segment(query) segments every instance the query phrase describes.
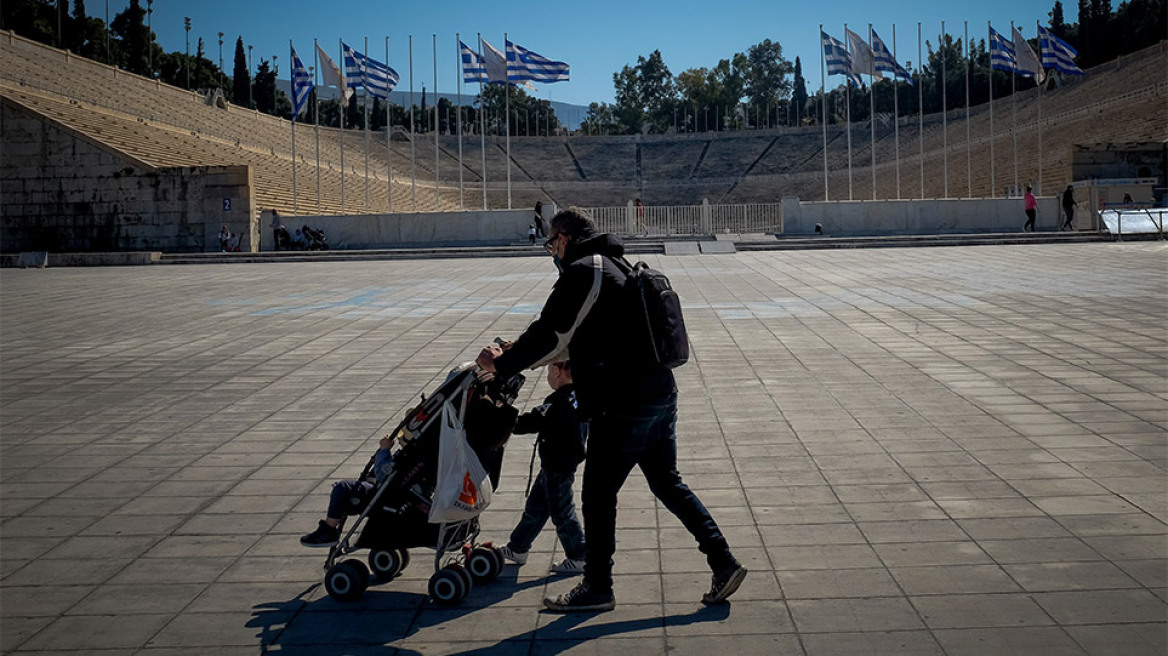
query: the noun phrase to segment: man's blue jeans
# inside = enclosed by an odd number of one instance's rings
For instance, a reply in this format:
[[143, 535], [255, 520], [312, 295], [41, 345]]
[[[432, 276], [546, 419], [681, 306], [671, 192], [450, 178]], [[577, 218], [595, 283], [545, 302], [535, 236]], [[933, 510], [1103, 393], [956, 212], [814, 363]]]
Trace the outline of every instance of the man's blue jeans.
[[677, 469], [676, 441], [677, 399], [674, 393], [664, 403], [601, 413], [592, 419], [583, 481], [582, 504], [587, 544], [585, 579], [592, 591], [604, 594], [612, 590], [612, 557], [615, 551], [615, 529], [618, 493], [634, 466], [640, 467], [652, 492], [683, 524], [696, 540], [712, 571], [721, 572], [735, 563], [727, 543], [716, 523], [700, 500], [684, 483]]
[[508, 546], [516, 553], [528, 552], [536, 538], [550, 517], [567, 558], [581, 561], [585, 556], [585, 536], [576, 514], [572, 490], [574, 471], [562, 472], [541, 469], [534, 482], [521, 519], [511, 535]]

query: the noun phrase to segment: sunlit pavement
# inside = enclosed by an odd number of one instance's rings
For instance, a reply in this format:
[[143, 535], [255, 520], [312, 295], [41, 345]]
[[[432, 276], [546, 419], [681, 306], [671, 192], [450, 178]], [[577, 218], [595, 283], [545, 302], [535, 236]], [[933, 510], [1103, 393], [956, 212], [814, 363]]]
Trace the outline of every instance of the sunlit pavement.
[[[354, 477], [409, 405], [496, 336], [515, 337], [537, 312], [555, 277], [550, 258], [238, 264], [0, 271], [0, 650], [7, 653], [162, 654], [614, 654], [1165, 654], [1168, 592], [1168, 246], [1142, 242], [752, 253], [645, 258], [669, 273], [685, 304], [694, 357], [680, 370], [679, 469], [717, 519], [750, 575], [728, 604], [707, 609], [698, 602], [710, 579], [694, 542], [634, 472], [620, 500], [614, 612], [561, 617], [540, 612], [542, 596], [564, 591], [576, 581], [546, 574], [562, 555], [549, 525], [523, 568], [513, 567], [451, 609], [426, 600], [434, 553], [419, 548], [403, 577], [373, 586], [355, 603], [334, 602], [321, 586], [325, 553], [297, 544], [323, 514], [332, 480]], [[500, 489], [482, 520], [485, 538], [505, 542], [521, 511], [532, 443], [517, 435], [509, 445]], [[548, 393], [540, 372], [530, 376], [519, 403], [528, 408]]]

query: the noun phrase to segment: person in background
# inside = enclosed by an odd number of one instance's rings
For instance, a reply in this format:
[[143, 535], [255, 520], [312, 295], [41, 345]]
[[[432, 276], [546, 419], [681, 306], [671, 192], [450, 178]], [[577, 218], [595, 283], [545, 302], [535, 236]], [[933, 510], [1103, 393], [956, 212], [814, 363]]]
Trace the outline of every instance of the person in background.
[[1027, 217], [1027, 220], [1023, 227], [1024, 232], [1029, 231], [1033, 232], [1036, 231], [1036, 223], [1037, 201], [1032, 192], [1032, 187], [1028, 184], [1025, 189], [1024, 200], [1024, 210]]
[[1074, 210], [1078, 203], [1075, 201], [1073, 185], [1068, 185], [1062, 196], [1062, 206], [1064, 213], [1064, 223], [1061, 225], [1060, 230], [1073, 230], [1073, 222]]

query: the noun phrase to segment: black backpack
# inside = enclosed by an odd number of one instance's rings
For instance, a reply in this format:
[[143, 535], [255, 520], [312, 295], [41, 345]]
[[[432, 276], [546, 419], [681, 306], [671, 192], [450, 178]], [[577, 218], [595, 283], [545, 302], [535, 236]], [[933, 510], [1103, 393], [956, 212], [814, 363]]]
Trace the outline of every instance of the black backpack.
[[623, 258], [615, 260], [626, 276], [623, 286], [632, 316], [633, 332], [642, 335], [644, 348], [635, 351], [649, 353], [652, 362], [667, 369], [675, 369], [689, 360], [688, 338], [682, 313], [680, 298], [672, 288], [666, 275], [642, 262], [631, 265]]

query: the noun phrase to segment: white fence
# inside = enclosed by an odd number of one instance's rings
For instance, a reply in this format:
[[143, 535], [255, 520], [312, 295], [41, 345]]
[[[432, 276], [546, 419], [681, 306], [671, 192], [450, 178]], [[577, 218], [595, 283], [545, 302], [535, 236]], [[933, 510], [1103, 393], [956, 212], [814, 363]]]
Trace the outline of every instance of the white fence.
[[781, 234], [783, 230], [782, 205], [776, 203], [766, 204], [710, 205], [706, 200], [700, 205], [672, 206], [637, 206], [631, 202], [627, 206], [585, 208], [602, 232], [641, 236], [670, 236], [707, 235], [723, 233], [772, 233]]

